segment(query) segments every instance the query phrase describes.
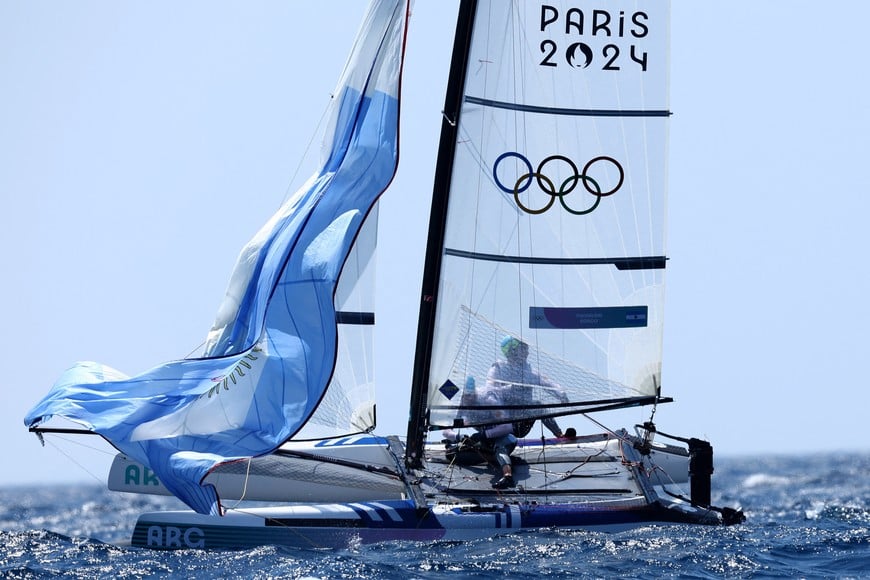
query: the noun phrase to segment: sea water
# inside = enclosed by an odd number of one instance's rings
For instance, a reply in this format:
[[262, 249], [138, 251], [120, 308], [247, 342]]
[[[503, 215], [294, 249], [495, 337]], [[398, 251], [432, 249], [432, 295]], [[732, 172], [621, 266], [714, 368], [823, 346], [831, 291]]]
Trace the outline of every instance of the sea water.
[[112, 493], [97, 485], [0, 489], [0, 576], [16, 578], [58, 577], [81, 578], [147, 577], [220, 578], [254, 577], [307, 578], [533, 578], [785, 577], [870, 578], [870, 453], [852, 454], [839, 453], [804, 456], [717, 458], [713, 498], [715, 505], [741, 505], [748, 517], [747, 523], [733, 527], [647, 526], [620, 533], [542, 529], [469, 542], [393, 543], [338, 550], [265, 547], [240, 551], [194, 551], [162, 552], [126, 547], [136, 516], [143, 511], [179, 508], [175, 499]]

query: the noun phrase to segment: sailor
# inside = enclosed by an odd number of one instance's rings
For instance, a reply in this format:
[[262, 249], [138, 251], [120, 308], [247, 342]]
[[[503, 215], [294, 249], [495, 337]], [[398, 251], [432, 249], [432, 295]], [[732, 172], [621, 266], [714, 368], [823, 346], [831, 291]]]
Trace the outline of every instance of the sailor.
[[[479, 428], [470, 438], [473, 443], [487, 446], [492, 448], [497, 462], [502, 472], [502, 477], [491, 486], [495, 489], [504, 489], [516, 487], [512, 472], [511, 454], [517, 445], [517, 439], [513, 432], [513, 423], [500, 423]], [[502, 389], [487, 389], [481, 399], [481, 404], [497, 406], [505, 403], [501, 399]]]
[[[534, 391], [542, 386], [562, 402], [567, 402], [567, 396], [559, 385], [535, 372], [527, 361], [529, 350], [528, 344], [508, 334], [500, 341], [500, 348], [505, 357], [504, 361], [495, 361], [487, 374], [487, 391], [503, 392], [503, 404], [539, 403]], [[543, 425], [556, 437], [561, 438], [565, 435], [554, 418], [550, 417], [542, 420]], [[513, 433], [518, 437], [523, 437], [530, 431], [534, 421], [516, 421]]]
[[[514, 425], [508, 422], [475, 427], [476, 431], [470, 436], [462, 437], [451, 429], [447, 429], [442, 432], [443, 437], [449, 448], [456, 450], [461, 449], [467, 446], [481, 450], [491, 451], [500, 467], [502, 477], [491, 485], [495, 489], [503, 489], [512, 488], [516, 486], [512, 471], [511, 455], [517, 444], [517, 439], [513, 433]], [[472, 378], [466, 386], [462, 404], [469, 407], [480, 405], [498, 407], [505, 404], [501, 398], [507, 391], [501, 388], [493, 389], [475, 390]], [[504, 411], [497, 411], [495, 419], [504, 418]], [[458, 441], [458, 446], [452, 447]]]

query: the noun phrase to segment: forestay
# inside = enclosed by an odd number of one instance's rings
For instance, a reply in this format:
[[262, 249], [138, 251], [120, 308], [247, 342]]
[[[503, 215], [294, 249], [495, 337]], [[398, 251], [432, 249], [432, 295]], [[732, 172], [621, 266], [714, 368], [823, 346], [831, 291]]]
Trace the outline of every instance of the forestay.
[[[408, 0], [375, 0], [368, 12], [335, 95], [321, 169], [289, 199], [242, 251], [216, 322], [209, 336], [206, 358], [168, 362], [132, 379], [98, 363], [81, 363], [65, 373], [48, 394], [24, 419], [33, 428], [54, 415], [69, 418], [102, 435], [126, 455], [149, 466], [172, 493], [201, 513], [220, 511], [215, 488], [199, 485], [209, 470], [221, 462], [269, 453], [300, 430], [321, 402], [346, 399], [325, 394], [333, 388], [355, 393], [355, 402], [329, 408], [329, 420], [312, 427], [312, 432], [348, 433], [371, 426], [366, 412], [372, 401], [370, 371], [361, 371], [362, 394], [348, 380], [360, 370], [340, 356], [336, 373], [337, 342], [366, 342], [372, 320], [371, 295], [355, 284], [358, 278], [371, 280], [371, 257], [374, 246], [374, 204], [395, 174], [398, 150], [398, 98]], [[359, 233], [368, 216], [368, 226]]]
[[432, 427], [492, 422], [492, 408], [475, 412], [462, 394], [467, 387], [485, 388], [493, 361], [505, 361], [500, 345], [506, 335], [529, 344], [529, 364], [550, 380], [529, 380], [505, 399], [501, 418], [533, 418], [656, 400], [660, 383], [665, 254], [666, 148], [668, 121], [668, 4], [617, 0], [603, 3], [479, 1], [474, 22], [449, 192], [427, 391], [429, 422]]

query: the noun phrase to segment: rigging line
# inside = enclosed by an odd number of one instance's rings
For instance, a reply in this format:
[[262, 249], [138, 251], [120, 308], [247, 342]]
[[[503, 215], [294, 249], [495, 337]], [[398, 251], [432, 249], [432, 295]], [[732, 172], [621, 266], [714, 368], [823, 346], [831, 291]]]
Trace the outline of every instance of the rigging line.
[[[462, 137], [458, 143], [466, 147], [480, 168], [485, 168], [486, 164], [483, 153], [477, 145], [478, 142], [483, 143], [483, 138], [476, 140], [467, 132], [466, 126], [460, 126], [458, 130]], [[508, 243], [516, 236], [517, 243], [519, 246], [519, 223], [516, 222], [510, 236], [507, 237]], [[494, 178], [489, 171], [480, 171], [479, 176], [485, 177], [492, 186], [496, 186]], [[493, 285], [495, 280], [495, 274], [494, 272], [484, 284], [487, 289]], [[500, 129], [497, 125], [495, 128], [499, 133], [503, 141], [507, 142], [506, 136], [502, 134]], [[507, 194], [499, 190], [501, 195], [507, 199], [509, 199]], [[510, 207], [510, 203], [506, 206], [500, 206], [500, 211], [505, 211], [505, 207]], [[486, 291], [481, 293], [481, 302], [487, 294]], [[516, 208], [515, 212], [516, 216], [520, 216], [520, 209]], [[475, 305], [475, 311], [479, 311], [480, 305]], [[514, 143], [518, 141], [516, 134], [513, 139]], [[446, 247], [444, 251], [449, 251]], [[480, 191], [478, 183], [478, 192]], [[501, 216], [499, 220], [501, 223]]]
[[205, 346], [206, 342], [204, 339], [202, 342], [187, 354], [184, 358], [185, 359], [190, 359], [194, 354]]
[[296, 181], [304, 163], [308, 157], [315, 139], [321, 132], [324, 120], [329, 112], [336, 97], [334, 94], [330, 94], [329, 100], [321, 115], [315, 128], [307, 144], [287, 185], [283, 199], [278, 205], [281, 207], [285, 203], [292, 193], [291, 189]]
[[[454, 471], [456, 466], [456, 462], [458, 457], [458, 452], [454, 453], [453, 457], [445, 471], [447, 472], [447, 487], [449, 490], [452, 486], [452, 483], [454, 475]], [[445, 451], [445, 457], [448, 455]], [[441, 476], [442, 478], [445, 476]]]
[[[485, 167], [482, 151], [477, 147], [477, 143], [483, 143], [485, 139], [483, 133], [479, 132], [473, 139], [467, 131], [467, 126], [464, 124], [455, 131], [460, 139], [457, 143], [454, 153], [454, 161], [458, 155], [460, 144], [468, 148], [469, 153], [476, 161], [479, 168]], [[464, 350], [463, 374], [474, 379], [473, 374], [469, 374], [470, 361], [472, 354], [472, 349], [468, 344], [472, 327], [470, 323], [465, 326], [467, 330], [465, 334], [459, 337], [459, 344], [466, 346], [457, 350], [451, 362], [451, 368], [456, 368]], [[481, 177], [488, 174], [484, 170], [477, 173], [474, 196], [474, 223], [480, 223], [482, 182]], [[477, 263], [471, 263], [470, 286], [467, 296], [474, 296], [477, 283]], [[479, 70], [485, 71], [483, 76], [484, 87], [489, 83], [489, 61], [479, 61]], [[460, 119], [464, 108], [464, 102], [459, 105], [459, 113]], [[490, 35], [486, 35], [487, 54], [490, 39]], [[472, 242], [475, 249], [478, 243], [476, 235]], [[442, 249], [446, 251], [446, 238], [442, 243]], [[483, 282], [484, 286], [489, 286], [492, 280]], [[450, 192], [451, 196], [455, 187], [451, 185]], [[464, 315], [469, 318], [472, 314], [468, 312]], [[451, 123], [451, 126], [456, 127], [456, 123]], [[461, 139], [462, 135], [468, 139]], [[483, 291], [482, 296], [487, 294]], [[468, 59], [471, 56], [469, 51]], [[479, 309], [479, 304], [475, 305]]]
[[[104, 480], [96, 475], [75, 459], [69, 454], [65, 452], [62, 448], [51, 441], [47, 442], [56, 450], [68, 459], [79, 468], [90, 476], [96, 481], [102, 485], [104, 482]], [[104, 451], [94, 448], [90, 448], [96, 451]], [[65, 440], [71, 443], [71, 441]]]
[[[458, 129], [466, 138], [461, 140], [460, 143], [467, 148], [476, 161], [479, 167], [484, 168], [486, 166], [482, 151], [476, 145], [476, 141], [467, 132], [466, 127], [462, 126]], [[485, 290], [480, 293], [480, 302], [475, 305], [475, 315], [479, 316], [481, 305], [486, 296], [489, 295], [489, 289], [494, 285], [496, 277], [496, 271], [493, 272], [484, 283]], [[515, 239], [518, 250], [521, 243], [519, 232], [520, 222], [519, 220], [520, 212], [518, 207], [516, 210], [516, 218], [512, 230], [511, 235], [507, 237], [506, 247]], [[444, 250], [447, 255], [453, 255], [459, 257], [473, 258], [479, 254], [475, 252], [464, 253], [460, 252], [455, 252], [445, 246]], [[494, 179], [489, 171], [481, 171], [478, 175], [483, 176], [493, 185], [495, 185]], [[517, 272], [520, 286], [522, 281], [522, 272], [517, 268]], [[513, 331], [509, 331], [499, 326], [502, 334], [512, 334]], [[494, 343], [495, 354], [492, 358], [497, 359], [497, 348]], [[510, 205], [502, 205], [500, 211], [505, 211], [504, 207], [510, 207]], [[517, 143], [518, 139], [515, 134], [513, 141]], [[502, 139], [506, 141], [505, 136], [501, 135]], [[469, 333], [472, 331], [469, 325]], [[480, 185], [478, 182], [478, 193]], [[478, 194], [478, 205], [480, 198]], [[480, 143], [484, 140], [479, 139]], [[502, 193], [503, 196], [507, 194]]]
[[[543, 459], [543, 464], [544, 486], [546, 491], [549, 492], [549, 474], [550, 474], [546, 450], [546, 440], [544, 432], [544, 426], [543, 421], [538, 421], [540, 434], [541, 446], [541, 450], [538, 457]], [[548, 499], [548, 495], [544, 497]], [[540, 369], [540, 364], [538, 368]]]
[[[393, 459], [400, 480], [404, 485], [409, 495], [409, 497], [414, 498], [415, 504], [417, 504], [417, 498], [413, 487], [415, 484], [411, 482], [405, 469], [404, 470], [403, 462], [399, 454], [395, 452], [392, 441], [386, 446], [386, 450]], [[395, 440], [397, 444], [401, 443], [397, 437]]]
[[[68, 438], [60, 436], [56, 438], [65, 442], [73, 445], [77, 445], [83, 447], [92, 451], [98, 452], [108, 456], [114, 456], [115, 451], [109, 451]], [[61, 448], [50, 440], [48, 440], [56, 449], [60, 450]], [[91, 434], [98, 435], [96, 432], [87, 431], [86, 433]], [[45, 440], [43, 437], [42, 439], [43, 443]]]
[[315, 453], [278, 448], [273, 455], [293, 457], [305, 460], [310, 460], [363, 470], [368, 472], [382, 474], [397, 479], [402, 480], [402, 475], [400, 472], [381, 466], [348, 460], [322, 455]]
[[[460, 144], [464, 146], [475, 160], [479, 168], [486, 168], [486, 163], [482, 151], [476, 144], [484, 141], [480, 134], [477, 139], [473, 138], [467, 131], [466, 126], [460, 126], [458, 130], [462, 138], [458, 141], [457, 146]], [[480, 301], [475, 305], [475, 313], [479, 312], [484, 299], [489, 293], [488, 289], [494, 284], [496, 275], [494, 271], [483, 284], [485, 288], [480, 294]], [[477, 176], [486, 178], [491, 185], [495, 185], [494, 179], [489, 171], [480, 171]], [[465, 255], [454, 253], [448, 248], [445, 247], [444, 250], [447, 255], [453, 255], [459, 257], [473, 257], [474, 252]], [[478, 180], [477, 191], [477, 202], [474, 210], [480, 212], [480, 190], [481, 184]], [[481, 62], [481, 66], [491, 63], [487, 61]], [[472, 332], [470, 324], [468, 328], [468, 333]], [[467, 357], [465, 367], [467, 376]], [[515, 211], [519, 216], [519, 208]], [[477, 269], [473, 263], [471, 267]], [[518, 231], [515, 225], [514, 232]], [[497, 357], [493, 355], [493, 360]], [[516, 141], [516, 135], [513, 140]], [[459, 352], [456, 357], [460, 356]], [[453, 360], [455, 365], [456, 359]], [[467, 334], [464, 338], [468, 338]], [[506, 333], [502, 328], [503, 333]], [[517, 240], [519, 244], [518, 236]]]
[[592, 461], [593, 458], [606, 454], [606, 443], [605, 447], [600, 450], [592, 455], [587, 455], [585, 459], [574, 467], [568, 471], [569, 475], [573, 476], [575, 471], [583, 467], [587, 464]]
[[224, 508], [228, 511], [237, 508], [244, 500], [246, 496], [248, 484], [250, 476], [250, 471], [253, 457], [249, 457], [247, 460], [247, 464], [242, 493], [241, 493], [239, 498], [236, 502], [234, 506]]
[[[278, 204], [278, 208], [282, 207], [292, 193], [295, 181], [296, 182], [303, 165], [308, 157], [315, 139], [320, 134], [323, 123], [335, 99], [335, 94], [330, 94], [329, 102], [324, 108], [316, 126], [302, 154], [292, 175], [287, 184], [283, 198]], [[208, 340], [204, 340], [183, 358], [188, 359], [205, 346]]]
[[606, 426], [602, 423], [594, 419], [586, 413], [581, 412], [579, 414], [599, 427], [604, 430], [613, 437], [623, 442], [627, 442], [629, 441], [628, 437], [619, 435], [615, 432]]
[[[593, 459], [602, 455], [609, 455], [604, 448], [591, 455], [587, 455], [583, 461], [577, 464], [569, 470], [561, 472], [555, 472], [561, 474], [562, 477], [554, 478], [554, 483], [558, 483], [562, 481], [565, 481], [573, 477], [600, 477], [600, 474], [580, 475], [575, 474], [575, 472], [591, 462]], [[604, 475], [614, 475], [619, 472], [613, 471], [610, 473]], [[535, 470], [537, 471], [546, 473], [543, 470]], [[545, 487], [549, 486], [545, 483]]]
[[[668, 491], [667, 487], [672, 486], [678, 488], [680, 495], [676, 496], [684, 499], [685, 491], [682, 486], [674, 481], [667, 471], [658, 465], [653, 463], [652, 468], [648, 474], [651, 479], [654, 474], [663, 490], [664, 490], [671, 495], [675, 495]], [[668, 481], [664, 481], [663, 474]]]
[[663, 487], [663, 491], [668, 495], [686, 502], [696, 507], [700, 507], [706, 509], [708, 514], [712, 512], [716, 512], [721, 514], [725, 517], [725, 510], [728, 510], [730, 508], [719, 508], [715, 506], [711, 505], [706, 505], [700, 504], [694, 501], [689, 497], [682, 494], [677, 494], [670, 491], [667, 488]]

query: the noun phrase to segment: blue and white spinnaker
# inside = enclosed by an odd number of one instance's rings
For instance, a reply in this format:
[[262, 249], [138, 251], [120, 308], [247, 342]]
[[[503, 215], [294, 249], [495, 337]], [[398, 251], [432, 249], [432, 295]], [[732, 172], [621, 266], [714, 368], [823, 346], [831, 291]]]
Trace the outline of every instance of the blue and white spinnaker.
[[167, 362], [133, 378], [98, 363], [80, 363], [68, 370], [25, 418], [27, 427], [35, 427], [55, 415], [69, 419], [103, 436], [124, 454], [149, 466], [172, 493], [200, 513], [220, 513], [218, 497], [214, 487], [199, 485], [216, 464], [269, 453], [299, 431], [321, 400], [332, 376], [336, 355], [336, 312], [333, 299], [338, 277], [366, 216], [394, 176], [398, 153], [398, 98], [408, 6], [407, 0], [378, 0], [369, 10], [338, 88], [322, 167], [269, 221], [241, 252], [225, 299], [209, 337], [204, 358]]

